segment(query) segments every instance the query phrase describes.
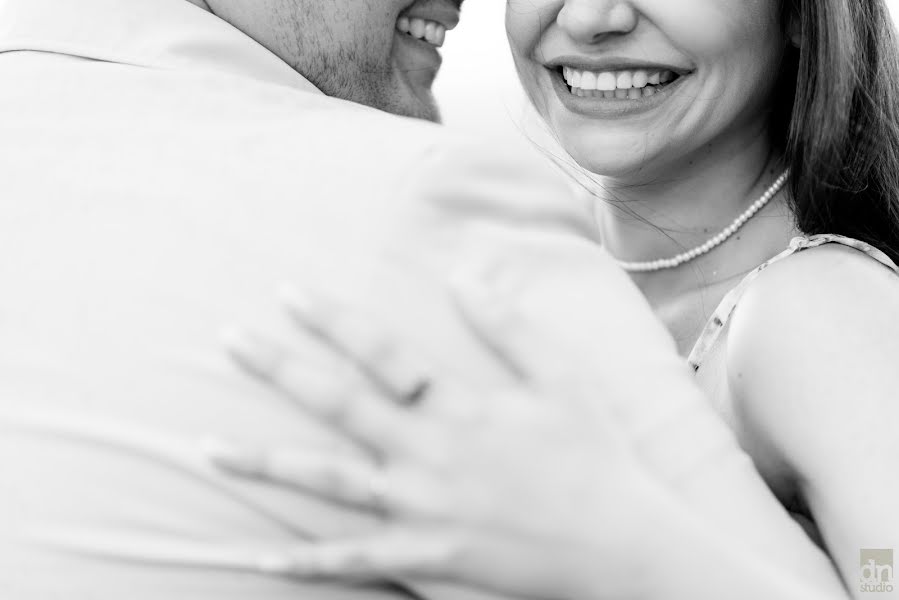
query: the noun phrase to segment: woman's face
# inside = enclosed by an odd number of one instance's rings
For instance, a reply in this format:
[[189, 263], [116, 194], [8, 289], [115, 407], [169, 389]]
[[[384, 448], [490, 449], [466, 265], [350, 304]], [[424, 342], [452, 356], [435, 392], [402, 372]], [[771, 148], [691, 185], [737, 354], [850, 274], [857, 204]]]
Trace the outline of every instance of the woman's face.
[[780, 0], [507, 0], [507, 28], [517, 68], [528, 95], [567, 151], [584, 167], [597, 174], [621, 177], [659, 176], [710, 153], [732, 152], [764, 131], [780, 64], [787, 42], [780, 19]]

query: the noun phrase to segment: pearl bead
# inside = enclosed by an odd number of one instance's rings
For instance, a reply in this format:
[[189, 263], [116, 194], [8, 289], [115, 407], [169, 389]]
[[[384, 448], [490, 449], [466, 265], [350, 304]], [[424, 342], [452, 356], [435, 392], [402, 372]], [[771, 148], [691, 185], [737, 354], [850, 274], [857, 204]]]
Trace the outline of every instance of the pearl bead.
[[648, 272], [677, 267], [711, 251], [722, 244], [735, 234], [739, 229], [769, 203], [781, 190], [789, 180], [790, 174], [789, 168], [769, 187], [761, 197], [754, 202], [728, 226], [712, 238], [701, 245], [673, 257], [646, 262], [629, 262], [616, 261], [624, 270], [632, 272]]

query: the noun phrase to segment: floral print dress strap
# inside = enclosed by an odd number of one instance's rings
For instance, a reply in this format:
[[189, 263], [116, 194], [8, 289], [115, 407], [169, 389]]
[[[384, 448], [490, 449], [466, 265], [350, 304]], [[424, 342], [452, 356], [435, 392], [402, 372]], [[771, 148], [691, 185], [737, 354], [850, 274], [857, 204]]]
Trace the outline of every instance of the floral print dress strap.
[[732, 315], [741, 297], [761, 272], [771, 265], [794, 254], [829, 243], [836, 243], [857, 249], [891, 269], [899, 275], [899, 267], [886, 254], [869, 244], [855, 239], [833, 234], [821, 234], [794, 238], [787, 249], [764, 263], [751, 272], [733, 289], [725, 296], [703, 329], [688, 358], [688, 362], [694, 371], [698, 371], [705, 359], [714, 347]]

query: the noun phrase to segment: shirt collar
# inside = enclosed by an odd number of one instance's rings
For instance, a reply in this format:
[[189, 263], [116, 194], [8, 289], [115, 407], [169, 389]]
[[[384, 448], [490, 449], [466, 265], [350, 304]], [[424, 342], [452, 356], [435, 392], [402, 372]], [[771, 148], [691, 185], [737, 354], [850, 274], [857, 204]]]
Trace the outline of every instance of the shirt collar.
[[283, 61], [259, 44], [220, 18], [184, 0], [0, 0], [0, 52], [27, 50], [50, 52], [112, 62], [159, 68], [210, 70], [293, 88], [308, 92], [319, 92], [312, 84]]

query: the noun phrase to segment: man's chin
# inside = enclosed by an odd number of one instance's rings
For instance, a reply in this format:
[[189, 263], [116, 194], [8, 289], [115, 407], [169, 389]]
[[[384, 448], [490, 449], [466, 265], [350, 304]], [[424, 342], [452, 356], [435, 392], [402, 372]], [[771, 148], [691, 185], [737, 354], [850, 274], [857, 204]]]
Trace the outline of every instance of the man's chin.
[[427, 99], [420, 99], [419, 101], [409, 104], [407, 111], [398, 114], [408, 117], [424, 120], [436, 123], [441, 123], [441, 116], [439, 108], [432, 94], [429, 91]]
[[433, 76], [426, 81], [413, 81], [407, 74], [394, 72], [395, 76], [375, 81], [369, 81], [366, 86], [359, 83], [360, 77], [350, 86], [346, 79], [339, 83], [328, 79], [313, 83], [326, 95], [363, 105], [396, 115], [440, 123], [441, 115], [431, 88]]
[[386, 100], [373, 106], [384, 111], [401, 116], [424, 120], [436, 123], [441, 123], [441, 114], [430, 87], [408, 88], [407, 93]]

